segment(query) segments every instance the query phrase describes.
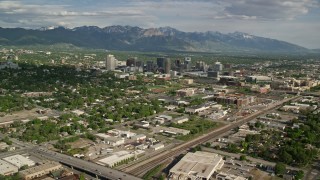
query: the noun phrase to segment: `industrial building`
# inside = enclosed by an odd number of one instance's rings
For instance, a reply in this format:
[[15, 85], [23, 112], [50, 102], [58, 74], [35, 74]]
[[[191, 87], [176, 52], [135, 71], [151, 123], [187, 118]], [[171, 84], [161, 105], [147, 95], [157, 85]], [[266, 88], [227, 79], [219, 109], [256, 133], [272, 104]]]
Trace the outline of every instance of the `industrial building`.
[[95, 135], [97, 136], [97, 137], [105, 141], [105, 143], [106, 143], [113, 146], [119, 146], [125, 143], [124, 139], [122, 138], [115, 137], [101, 133], [99, 133]]
[[62, 165], [57, 162], [51, 161], [47, 162], [46, 162], [38, 166], [33, 167], [19, 172], [20, 174], [24, 180], [29, 180], [37, 178], [48, 174], [54, 171], [56, 171], [62, 168]]
[[188, 152], [174, 167], [170, 169], [169, 178], [167, 178], [171, 180], [175, 180], [202, 179], [210, 179], [214, 172], [215, 172], [220, 169], [224, 165], [224, 161], [222, 157], [223, 156], [217, 155], [219, 154], [204, 152], [198, 151], [194, 153]]
[[122, 161], [127, 160], [131, 158], [134, 158], [135, 156], [135, 154], [133, 153], [131, 153], [127, 151], [119, 151], [114, 153], [110, 156], [99, 160], [97, 163], [100, 164], [110, 167], [112, 167], [116, 165], [118, 163]]
[[159, 126], [158, 126], [153, 129], [157, 129], [158, 134], [159, 133], [163, 133], [173, 135], [186, 135], [190, 133], [190, 131], [188, 130], [171, 127]]
[[189, 121], [189, 117], [187, 116], [181, 116], [183, 117], [179, 117], [172, 120], [173, 123], [177, 124], [181, 124], [185, 122]]
[[17, 172], [18, 172], [18, 167], [15, 166], [7, 162], [0, 159], [0, 175], [2, 175], [6, 176], [11, 175]]
[[3, 158], [3, 160], [8, 162], [14, 165], [19, 168], [21, 168], [23, 166], [28, 165], [26, 166], [30, 167], [35, 165], [35, 162], [21, 155], [14, 155], [12, 156], [11, 156]]
[[153, 145], [149, 147], [155, 151], [159, 150], [160, 149], [164, 148], [164, 144], [155, 144], [157, 145]]

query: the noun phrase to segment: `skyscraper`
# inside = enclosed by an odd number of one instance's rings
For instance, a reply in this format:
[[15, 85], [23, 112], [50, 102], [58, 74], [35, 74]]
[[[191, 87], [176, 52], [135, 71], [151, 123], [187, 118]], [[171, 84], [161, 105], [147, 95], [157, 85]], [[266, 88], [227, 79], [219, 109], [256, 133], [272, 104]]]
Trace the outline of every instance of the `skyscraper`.
[[185, 63], [184, 61], [185, 67], [186, 70], [190, 70], [191, 68], [191, 57], [185, 57]]
[[157, 64], [158, 68], [163, 69], [164, 69], [165, 63], [165, 58], [164, 57], [160, 57], [158, 58], [157, 59]]
[[222, 71], [223, 70], [223, 66], [220, 62], [216, 62], [214, 65], [214, 70], [217, 71]]
[[114, 56], [114, 55], [109, 54], [108, 56], [107, 54], [106, 65], [106, 69], [111, 71], [114, 70], [115, 70], [116, 66], [116, 60]]
[[126, 66], [132, 67], [130, 66], [136, 66], [137, 58], [138, 57], [135, 57], [127, 59], [126, 64]]
[[147, 61], [146, 67], [146, 71], [148, 72], [152, 72], [156, 69], [155, 66], [154, 62], [152, 61]]
[[164, 71], [167, 75], [168, 74], [170, 73], [171, 67], [171, 62], [169, 58], [165, 58], [165, 62], [164, 66], [165, 64]]
[[169, 74], [171, 69], [171, 63], [170, 58], [169, 58], [159, 57], [161, 58], [157, 58], [157, 65], [160, 72], [164, 73]]

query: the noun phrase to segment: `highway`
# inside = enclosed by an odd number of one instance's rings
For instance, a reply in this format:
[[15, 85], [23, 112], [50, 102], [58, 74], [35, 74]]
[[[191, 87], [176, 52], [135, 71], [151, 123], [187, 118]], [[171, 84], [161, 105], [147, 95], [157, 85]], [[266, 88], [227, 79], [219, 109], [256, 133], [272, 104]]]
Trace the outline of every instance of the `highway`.
[[268, 106], [260, 111], [256, 112], [252, 114], [242, 118], [235, 122], [222, 127], [215, 130], [207, 134], [203, 135], [185, 143], [178, 146], [169, 151], [166, 152], [155, 156], [147, 160], [140, 163], [134, 164], [124, 169], [123, 170], [123, 171], [133, 175], [141, 177], [142, 175], [153, 168], [169, 159], [179, 155], [184, 151], [192, 147], [206, 142], [224, 133], [242, 125], [259, 116], [267, 112], [276, 108], [286, 102], [299, 98], [301, 96], [296, 96], [296, 97], [284, 99], [284, 100], [276, 102], [273, 104]]
[[[15, 146], [20, 147], [17, 150], [0, 153], [0, 159], [6, 157], [18, 154], [30, 154], [39, 157], [39, 156], [53, 161], [60, 162], [60, 163], [89, 174], [95, 176], [100, 179], [121, 180], [140, 180], [140, 178], [135, 177], [131, 175], [109, 168], [90, 162], [84, 160], [59, 153], [52, 151], [42, 147], [39, 147], [29, 143], [23, 142], [13, 138], [9, 138]], [[0, 138], [2, 138], [6, 135], [0, 133]]]
[[69, 166], [73, 168], [90, 174], [90, 175], [94, 175], [98, 178], [100, 179], [115, 180], [139, 180], [141, 179], [123, 172], [119, 171], [106, 167], [84, 160], [66, 155], [42, 148], [33, 148], [29, 153], [37, 156], [41, 156], [47, 158], [47, 159], [59, 162], [62, 164]]

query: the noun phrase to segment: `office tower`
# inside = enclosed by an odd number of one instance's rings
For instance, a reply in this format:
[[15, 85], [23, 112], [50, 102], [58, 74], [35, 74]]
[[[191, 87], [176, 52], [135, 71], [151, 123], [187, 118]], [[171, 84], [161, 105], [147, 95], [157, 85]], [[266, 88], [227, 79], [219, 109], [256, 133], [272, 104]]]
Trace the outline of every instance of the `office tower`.
[[219, 62], [215, 62], [214, 66], [214, 70], [217, 71], [222, 71], [223, 69], [223, 65]]
[[116, 60], [114, 56], [115, 55], [109, 55], [111, 54], [107, 55], [106, 64], [106, 69], [111, 71], [114, 70], [115, 70], [116, 66]]
[[170, 73], [171, 67], [171, 62], [169, 58], [165, 58], [165, 62], [164, 66], [165, 64], [164, 71], [167, 75], [168, 74]]
[[146, 67], [146, 71], [149, 72], [153, 72], [155, 68], [155, 65], [153, 61], [147, 61]]
[[184, 61], [185, 67], [186, 70], [190, 70], [191, 68], [191, 57], [185, 57], [185, 61], [184, 59], [185, 63]]
[[157, 64], [158, 68], [163, 69], [164, 69], [165, 65], [165, 58], [164, 57], [160, 57], [158, 58], [157, 59]]
[[126, 64], [126, 66], [130, 66], [128, 67], [132, 66], [136, 66], [137, 58], [138, 57], [134, 57], [127, 59]]

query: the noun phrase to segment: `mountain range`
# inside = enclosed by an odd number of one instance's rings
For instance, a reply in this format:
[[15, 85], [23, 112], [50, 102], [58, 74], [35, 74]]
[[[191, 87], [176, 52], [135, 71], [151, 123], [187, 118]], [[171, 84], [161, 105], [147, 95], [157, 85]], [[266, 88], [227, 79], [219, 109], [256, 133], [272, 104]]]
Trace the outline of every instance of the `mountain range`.
[[60, 27], [52, 27], [36, 29], [10, 28], [0, 28], [0, 45], [48, 45], [62, 43], [71, 44], [80, 47], [114, 50], [150, 51], [184, 51], [207, 52], [264, 52], [287, 53], [301, 53], [312, 52], [312, 50], [293, 44], [286, 42], [268, 38], [260, 37], [241, 32], [237, 32], [225, 34], [216, 31], [198, 32], [184, 32], [170, 27], [150, 28], [146, 29], [138, 27], [128, 26], [110, 26], [102, 28], [94, 26], [84, 26], [71, 29]]

